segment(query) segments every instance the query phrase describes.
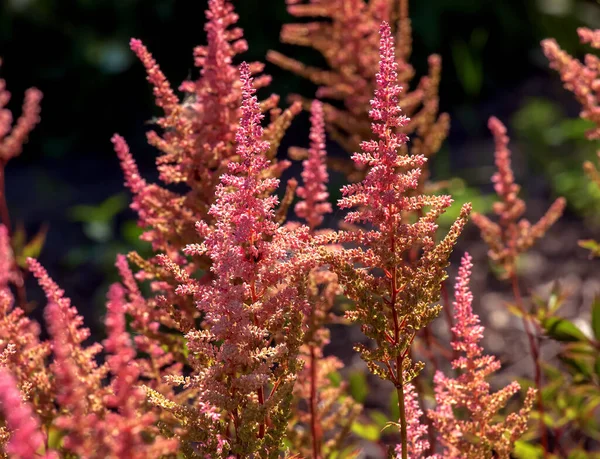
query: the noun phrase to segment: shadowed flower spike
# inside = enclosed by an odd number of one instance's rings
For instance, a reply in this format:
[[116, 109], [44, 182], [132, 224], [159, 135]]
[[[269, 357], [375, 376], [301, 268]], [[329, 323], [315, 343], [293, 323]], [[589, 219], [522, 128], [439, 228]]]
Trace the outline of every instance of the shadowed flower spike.
[[[313, 82], [318, 86], [316, 96], [321, 99], [342, 100], [343, 108], [338, 104], [324, 103], [324, 115], [329, 133], [347, 152], [356, 151], [362, 141], [373, 137], [368, 116], [369, 100], [377, 85], [375, 75], [378, 71], [379, 53], [379, 26], [383, 20], [391, 22], [396, 32], [397, 42], [395, 47], [398, 72], [397, 82], [407, 89], [416, 72], [408, 62], [412, 48], [412, 32], [408, 9], [408, 0], [287, 0], [288, 12], [303, 22], [284, 25], [281, 32], [281, 41], [289, 44], [311, 47], [323, 55], [328, 68], [324, 69], [307, 66], [295, 59], [283, 55], [275, 51], [268, 51], [268, 60]], [[401, 131], [414, 137], [410, 149], [412, 155], [432, 156], [438, 151], [447, 134], [450, 119], [447, 114], [438, 115], [438, 91], [441, 69], [441, 58], [433, 54], [429, 59], [429, 74], [421, 79], [412, 92], [407, 92], [400, 96], [399, 104], [411, 120], [401, 127]], [[363, 177], [364, 168], [351, 162], [330, 157], [330, 166], [347, 174], [353, 182]], [[308, 111], [311, 102], [295, 94], [291, 100], [301, 100]], [[304, 22], [307, 17], [319, 18], [313, 22]], [[428, 174], [425, 170], [422, 179], [422, 185]]]
[[[456, 378], [447, 377], [438, 371], [435, 376], [434, 381], [437, 407], [428, 413], [438, 434], [438, 441], [443, 447], [442, 458], [461, 459], [489, 459], [493, 457], [509, 459], [515, 442], [525, 432], [529, 415], [536, 393], [535, 389], [529, 389], [522, 409], [515, 413], [511, 413], [502, 420], [498, 420], [498, 411], [504, 407], [512, 396], [520, 390], [519, 384], [514, 382], [492, 394], [487, 378], [500, 369], [500, 363], [494, 356], [485, 354], [480, 344], [484, 330], [477, 315], [473, 313], [472, 306], [473, 297], [469, 287], [472, 265], [470, 255], [464, 254], [455, 285], [454, 320], [452, 347], [461, 355], [451, 363], [454, 368], [460, 371]], [[456, 414], [465, 411], [464, 419]]]
[[542, 218], [536, 223], [532, 225], [528, 220], [521, 218], [527, 208], [525, 202], [518, 197], [520, 186], [514, 182], [514, 176], [511, 166], [511, 154], [508, 148], [509, 139], [505, 127], [496, 117], [491, 117], [488, 124], [495, 140], [495, 160], [497, 171], [492, 178], [496, 193], [501, 201], [494, 204], [494, 212], [500, 217], [497, 224], [481, 214], [474, 213], [473, 221], [479, 228], [483, 238], [489, 246], [489, 257], [504, 270], [503, 276], [509, 278], [515, 273], [517, 257], [528, 250], [538, 239], [542, 238], [547, 231], [562, 215], [566, 202], [564, 198], [558, 198], [550, 207]]
[[40, 453], [43, 449], [46, 442], [45, 436], [40, 429], [40, 423], [32, 409], [29, 403], [25, 402], [12, 375], [4, 368], [0, 367], [0, 413], [6, 421], [7, 430], [10, 436], [6, 445], [2, 444], [3, 431], [0, 427], [0, 454], [4, 451], [14, 459], [31, 459], [35, 458], [58, 459], [58, 455], [54, 452]]
[[314, 100], [311, 106], [311, 118], [310, 147], [308, 153], [308, 157], [303, 163], [303, 170], [302, 174], [303, 186], [299, 187], [296, 194], [302, 199], [295, 207], [295, 212], [297, 216], [306, 220], [310, 228], [314, 229], [322, 223], [324, 214], [332, 211], [331, 205], [327, 200], [329, 196], [327, 189], [328, 175], [326, 167], [325, 135], [323, 115], [323, 107], [321, 102]]
[[394, 42], [389, 24], [381, 24], [380, 57], [380, 68], [376, 77], [377, 87], [371, 105], [372, 131], [379, 140], [363, 141], [362, 152], [353, 154], [355, 163], [368, 167], [363, 181], [342, 188], [343, 197], [338, 204], [341, 209], [356, 209], [346, 215], [346, 223], [367, 223], [371, 228], [339, 233], [334, 238], [337, 243], [353, 242], [357, 247], [322, 255], [337, 274], [347, 296], [356, 302], [355, 310], [347, 312], [348, 319], [362, 324], [363, 333], [375, 342], [377, 346], [355, 346], [374, 374], [393, 383], [398, 393], [403, 458], [407, 457], [407, 436], [403, 389], [422, 369], [423, 363], [411, 361], [410, 348], [418, 332], [436, 317], [441, 308], [436, 305], [451, 251], [466, 222], [471, 209], [470, 204], [466, 204], [445, 238], [436, 245], [437, 218], [452, 204], [451, 196], [430, 196], [416, 193], [422, 166], [427, 159], [422, 155], [409, 155], [403, 147], [408, 139], [396, 129], [408, 123], [397, 104], [401, 89], [397, 83], [397, 64], [394, 57]]

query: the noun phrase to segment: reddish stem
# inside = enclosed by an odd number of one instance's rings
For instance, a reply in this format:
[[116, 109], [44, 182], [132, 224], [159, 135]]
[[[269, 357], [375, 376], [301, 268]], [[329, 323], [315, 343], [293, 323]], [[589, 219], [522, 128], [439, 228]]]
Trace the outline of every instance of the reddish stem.
[[541, 441], [543, 450], [544, 458], [548, 457], [548, 434], [544, 420], [544, 409], [542, 393], [542, 375], [539, 357], [540, 357], [539, 350], [534, 334], [531, 328], [532, 325], [524, 308], [520, 289], [517, 277], [515, 273], [511, 272], [510, 278], [517, 307], [521, 314], [524, 328], [527, 336], [534, 365], [535, 373], [535, 383], [537, 391], [537, 403], [540, 416], [540, 421]]
[[317, 379], [316, 364], [317, 362], [315, 349], [314, 345], [310, 345], [310, 398], [309, 402], [310, 406], [310, 420], [312, 440], [313, 459], [320, 459], [321, 455], [320, 450], [321, 439], [317, 408]]

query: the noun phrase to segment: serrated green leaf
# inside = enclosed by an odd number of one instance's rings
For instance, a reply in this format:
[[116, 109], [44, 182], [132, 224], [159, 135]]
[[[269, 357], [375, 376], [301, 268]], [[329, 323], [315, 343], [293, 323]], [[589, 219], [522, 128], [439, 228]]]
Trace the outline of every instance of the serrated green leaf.
[[564, 342], [587, 341], [587, 338], [583, 332], [569, 320], [557, 317], [550, 317], [542, 322], [543, 327], [548, 335], [550, 337], [558, 341]]

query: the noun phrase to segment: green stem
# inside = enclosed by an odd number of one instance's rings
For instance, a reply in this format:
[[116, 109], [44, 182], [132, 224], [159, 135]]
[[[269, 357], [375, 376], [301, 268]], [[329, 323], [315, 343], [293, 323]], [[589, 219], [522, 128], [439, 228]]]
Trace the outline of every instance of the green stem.
[[408, 459], [407, 430], [407, 422], [406, 418], [404, 397], [402, 367], [398, 368], [398, 375], [397, 377], [398, 381], [396, 386], [398, 398], [398, 404], [400, 416], [400, 429], [401, 439], [402, 455], [402, 459]]

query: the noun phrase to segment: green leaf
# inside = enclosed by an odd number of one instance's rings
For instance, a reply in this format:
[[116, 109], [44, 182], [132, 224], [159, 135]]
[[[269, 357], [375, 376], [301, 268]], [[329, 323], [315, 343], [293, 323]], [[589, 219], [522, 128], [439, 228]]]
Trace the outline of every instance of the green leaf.
[[596, 297], [592, 305], [592, 328], [594, 336], [597, 340], [600, 340], [600, 297]]
[[515, 441], [515, 447], [513, 453], [516, 458], [521, 459], [535, 459], [542, 458], [544, 453], [543, 448], [538, 445], [533, 445], [520, 440]]
[[380, 411], [374, 411], [369, 414], [369, 416], [373, 421], [380, 429], [384, 429], [389, 420], [387, 415]]
[[374, 424], [363, 424], [357, 421], [352, 423], [351, 430], [353, 433], [359, 437], [369, 441], [378, 441], [380, 437], [380, 430], [378, 426]]
[[390, 401], [390, 407], [391, 419], [399, 419], [400, 415], [399, 408], [398, 395], [396, 390], [395, 390], [391, 392]]
[[21, 252], [17, 254], [16, 259], [17, 263], [21, 268], [25, 268], [27, 264], [26, 261], [28, 257], [34, 258], [38, 258], [45, 244], [48, 228], [45, 224], [32, 239], [23, 247], [22, 246]]
[[587, 341], [587, 338], [582, 331], [578, 328], [569, 320], [557, 317], [549, 317], [548, 319], [544, 320], [542, 324], [548, 335], [550, 337], [558, 341], [564, 342]]
[[597, 241], [593, 240], [581, 240], [577, 242], [579, 246], [590, 251], [590, 258], [599, 257], [600, 257], [600, 245]]
[[359, 403], [363, 403], [366, 398], [368, 394], [368, 387], [366, 374], [361, 372], [355, 372], [349, 375], [349, 391], [353, 398]]
[[342, 378], [339, 372], [335, 371], [331, 372], [327, 376], [329, 380], [334, 387], [340, 387], [340, 386], [342, 382]]

